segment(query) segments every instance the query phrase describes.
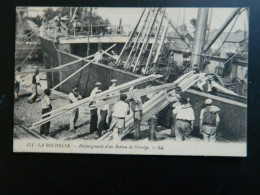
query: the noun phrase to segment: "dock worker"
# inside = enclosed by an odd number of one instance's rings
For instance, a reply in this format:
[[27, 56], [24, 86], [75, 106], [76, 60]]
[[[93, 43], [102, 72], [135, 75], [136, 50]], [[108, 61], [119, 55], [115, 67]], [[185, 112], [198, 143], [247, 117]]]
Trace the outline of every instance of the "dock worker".
[[216, 106], [212, 105], [212, 101], [211, 99], [207, 99], [205, 100], [206, 108], [202, 109], [200, 113], [200, 132], [203, 136], [203, 140], [207, 142], [215, 142], [216, 140], [216, 134], [220, 120], [219, 114], [220, 110], [221, 109]]
[[102, 132], [106, 132], [109, 128], [108, 121], [109, 120], [108, 115], [109, 105], [105, 103], [107, 99], [103, 99], [105, 100], [101, 100], [97, 101], [97, 104], [105, 104], [101, 106], [97, 109], [98, 121], [98, 137], [101, 137], [102, 136]]
[[18, 94], [20, 90], [20, 84], [22, 76], [23, 75], [19, 74], [21, 71], [21, 67], [18, 67], [16, 70], [15, 75], [14, 90], [14, 94], [15, 100], [17, 100], [19, 96]]
[[[92, 109], [90, 112], [91, 119], [90, 120], [90, 133], [92, 133], [96, 131], [97, 131], [97, 124], [98, 120], [97, 109]], [[90, 95], [90, 99], [91, 98], [94, 100], [89, 104], [91, 105], [95, 103], [95, 98], [96, 94], [97, 94], [102, 91], [101, 90], [102, 83], [100, 82], [96, 82], [95, 87], [92, 91]]]
[[175, 131], [176, 141], [179, 141], [190, 140], [190, 136], [191, 132], [193, 129], [193, 124], [195, 119], [194, 112], [192, 107], [188, 102], [187, 98], [181, 97], [180, 102], [181, 105], [176, 107], [173, 111], [173, 114], [176, 114], [176, 116]]
[[109, 129], [112, 130], [113, 130], [113, 140], [116, 141], [120, 141], [119, 137], [119, 133], [120, 133], [124, 130], [125, 126], [125, 117], [129, 114], [130, 110], [129, 105], [130, 104], [126, 103], [127, 96], [125, 94], [121, 94], [120, 97], [120, 101], [115, 104], [114, 107], [112, 115], [112, 121]]
[[[70, 120], [70, 131], [74, 131], [75, 125], [78, 119], [79, 113], [79, 108], [75, 108], [75, 109], [71, 111]], [[69, 92], [69, 97], [70, 103], [74, 103], [82, 99], [81, 94], [80, 96], [79, 91], [77, 87], [74, 87], [70, 93]]]
[[140, 131], [140, 127], [143, 116], [143, 114], [142, 101], [140, 97], [136, 97], [133, 92], [134, 91], [134, 87], [131, 87], [129, 90], [130, 93], [133, 99], [132, 98], [131, 104], [131, 108], [133, 112], [134, 126], [135, 131], [134, 134], [134, 138], [137, 140], [141, 138]]
[[94, 55], [95, 62], [100, 63], [102, 63], [103, 57], [103, 53], [102, 55], [101, 49], [98, 49], [98, 50]]
[[36, 69], [34, 74], [32, 78], [32, 95], [28, 98], [28, 102], [31, 103], [35, 102], [37, 98], [38, 93], [37, 88], [39, 87], [37, 87], [38, 85], [41, 86], [40, 81], [39, 73], [39, 69]]
[[[42, 110], [42, 114], [44, 114], [50, 112], [52, 109], [51, 100], [50, 102], [51, 89], [48, 88], [44, 90], [44, 94], [41, 100]], [[41, 124], [40, 132], [41, 136], [43, 133], [45, 136], [49, 135], [50, 123], [50, 121], [46, 123], [42, 125]], [[48, 117], [51, 115], [47, 115], [43, 117], [41, 118], [43, 119]]]
[[[114, 104], [110, 104], [109, 106], [108, 115], [109, 120], [108, 123], [110, 125], [112, 118], [112, 112]], [[110, 90], [116, 87], [117, 83], [117, 80], [116, 79], [112, 79], [111, 82], [112, 83], [110, 87], [109, 86], [109, 90]], [[110, 97], [121, 94], [118, 92], [120, 91], [116, 91], [112, 92], [109, 94]]]
[[119, 59], [119, 57], [115, 51], [113, 50], [111, 51], [112, 55], [113, 56], [115, 61]]
[[167, 92], [165, 92], [165, 97], [167, 101], [171, 104], [172, 104], [172, 108], [170, 116], [171, 135], [172, 137], [175, 136], [175, 128], [176, 118], [176, 114], [172, 114], [174, 113], [172, 112], [176, 107], [181, 105], [180, 103], [180, 99], [181, 97], [179, 93], [180, 93], [180, 91], [177, 87], [175, 90], [171, 90]]

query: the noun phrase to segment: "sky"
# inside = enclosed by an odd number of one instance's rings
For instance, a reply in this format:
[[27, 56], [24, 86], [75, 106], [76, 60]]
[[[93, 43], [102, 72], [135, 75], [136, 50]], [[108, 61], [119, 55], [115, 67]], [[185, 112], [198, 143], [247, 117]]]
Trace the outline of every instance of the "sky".
[[[99, 15], [106, 18], [110, 21], [112, 25], [118, 25], [121, 17], [122, 20], [122, 25], [130, 25], [131, 28], [133, 28], [141, 15], [143, 8], [109, 8], [99, 7], [94, 11]], [[184, 22], [187, 26], [189, 31], [193, 31], [194, 30], [190, 22], [191, 19], [197, 17], [198, 8], [168, 8], [166, 10], [168, 16], [174, 21], [175, 25], [180, 25]], [[214, 8], [212, 13], [212, 17], [210, 29], [216, 29], [220, 27], [226, 19], [232, 12], [235, 8]], [[232, 31], [242, 30], [248, 25], [247, 21], [247, 17], [246, 10], [240, 14], [234, 27]], [[41, 14], [43, 9], [46, 9], [46, 7], [29, 7], [29, 10], [32, 10], [31, 15]], [[232, 23], [224, 30], [228, 32], [232, 25]], [[179, 20], [177, 19], [179, 15]]]

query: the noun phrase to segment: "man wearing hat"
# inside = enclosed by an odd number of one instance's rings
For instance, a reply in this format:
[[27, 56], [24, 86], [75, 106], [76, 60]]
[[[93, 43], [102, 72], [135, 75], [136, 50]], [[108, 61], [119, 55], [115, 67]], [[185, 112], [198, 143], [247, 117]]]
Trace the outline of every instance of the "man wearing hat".
[[103, 53], [102, 55], [101, 49], [98, 49], [98, 50], [94, 55], [95, 62], [100, 63], [102, 63], [103, 57]]
[[[91, 117], [90, 122], [90, 133], [92, 133], [96, 131], [97, 131], [97, 126], [98, 118], [97, 109], [92, 109], [90, 112]], [[95, 97], [97, 93], [101, 92], [101, 86], [102, 86], [101, 82], [96, 82], [95, 87], [92, 91], [90, 95], [90, 99], [91, 98], [94, 100], [89, 104], [93, 104], [95, 101]]]
[[[114, 104], [110, 104], [109, 106], [108, 113], [108, 119], [109, 117], [108, 124], [110, 125], [112, 118], [112, 111]], [[110, 90], [116, 87], [117, 81], [116, 79], [112, 79], [111, 82], [113, 84], [109, 87], [109, 91]], [[115, 91], [113, 92], [112, 92], [108, 95], [111, 97], [117, 95], [119, 95], [119, 91]]]
[[32, 78], [32, 92], [33, 92], [31, 96], [28, 98], [28, 102], [31, 103], [36, 101], [38, 93], [37, 91], [37, 87], [38, 85], [41, 86], [40, 81], [39, 73], [39, 69], [36, 69], [34, 74]]
[[206, 108], [202, 109], [200, 113], [200, 133], [203, 134], [203, 140], [209, 142], [215, 142], [216, 140], [216, 133], [220, 120], [219, 114], [220, 108], [219, 108], [216, 106], [212, 105], [212, 101], [211, 99], [207, 99], [205, 100]]
[[22, 80], [23, 75], [21, 75], [21, 67], [18, 67], [16, 70], [15, 74], [15, 78], [14, 87], [15, 100], [18, 99], [19, 95], [18, 97], [18, 94], [20, 90], [20, 83]]
[[112, 59], [117, 60], [118, 60], [119, 56], [117, 54], [113, 49], [112, 52], [111, 52], [114, 58]]
[[141, 122], [143, 117], [143, 113], [142, 102], [141, 97], [137, 97], [133, 94], [134, 88], [134, 86], [130, 88], [129, 91], [133, 99], [132, 98], [131, 104], [131, 108], [133, 112], [134, 126], [135, 131], [134, 134], [134, 138], [137, 140], [141, 138], [140, 131]]
[[120, 141], [119, 134], [124, 130], [125, 126], [125, 118], [129, 113], [130, 108], [128, 103], [126, 103], [127, 95], [123, 94], [121, 94], [120, 97], [120, 101], [115, 104], [114, 107], [112, 115], [112, 120], [109, 130], [113, 130], [113, 141]]
[[[41, 100], [42, 108], [42, 114], [44, 114], [50, 112], [52, 109], [52, 107], [49, 96], [51, 95], [51, 90], [48, 88], [44, 90], [44, 94]], [[42, 125], [41, 125], [40, 129], [40, 133], [41, 135], [44, 134], [47, 136], [49, 133], [50, 125], [50, 121], [46, 123]], [[42, 117], [43, 119], [48, 117], [51, 115], [47, 115], [44, 117]]]
[[190, 140], [190, 134], [193, 129], [193, 124], [195, 119], [194, 112], [192, 107], [189, 103], [187, 99], [188, 98], [181, 97], [180, 100], [180, 104], [182, 104], [178, 106], [173, 110], [173, 114], [177, 115], [176, 116], [175, 131], [176, 141]]
[[[75, 125], [77, 121], [79, 113], [79, 108], [75, 108], [77, 109], [72, 110], [70, 118], [70, 131], [73, 131], [75, 127]], [[81, 99], [82, 99], [81, 95], [80, 95], [77, 87], [74, 87], [72, 91], [69, 94], [70, 103], [74, 103], [80, 100]]]

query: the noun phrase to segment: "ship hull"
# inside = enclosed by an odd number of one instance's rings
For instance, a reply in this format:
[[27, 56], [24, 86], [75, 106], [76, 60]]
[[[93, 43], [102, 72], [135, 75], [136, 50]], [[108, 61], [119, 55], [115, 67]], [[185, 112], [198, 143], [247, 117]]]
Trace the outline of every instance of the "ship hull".
[[[188, 90], [183, 94], [190, 98], [195, 114], [195, 129], [193, 133], [199, 136], [199, 114], [201, 109], [203, 108], [203, 104], [206, 98], [210, 98], [213, 99], [215, 105], [221, 109], [220, 116], [221, 121], [219, 125], [219, 129], [217, 135], [222, 139], [226, 141], [237, 142], [245, 142], [247, 134], [247, 125], [246, 121], [247, 111], [246, 98], [227, 95], [221, 93], [213, 95], [193, 90]], [[68, 94], [74, 86], [78, 86], [81, 94], [85, 97], [89, 96], [91, 91], [97, 81], [102, 82], [104, 90], [108, 89], [111, 79], [118, 79], [118, 85], [135, 79], [142, 76], [133, 73], [118, 69], [105, 65], [97, 65], [91, 64], [59, 87], [58, 90]], [[51, 40], [45, 38], [41, 38], [41, 42], [43, 53], [43, 61], [46, 68], [52, 68], [57, 67], [60, 65], [80, 59], [80, 57], [66, 52], [72, 49], [70, 45], [65, 46]], [[82, 61], [70, 66], [70, 71], [47, 73], [47, 77], [48, 87], [52, 88], [88, 62]], [[159, 123], [163, 124], [170, 118], [171, 112], [169, 112], [170, 106], [169, 106], [159, 113]]]

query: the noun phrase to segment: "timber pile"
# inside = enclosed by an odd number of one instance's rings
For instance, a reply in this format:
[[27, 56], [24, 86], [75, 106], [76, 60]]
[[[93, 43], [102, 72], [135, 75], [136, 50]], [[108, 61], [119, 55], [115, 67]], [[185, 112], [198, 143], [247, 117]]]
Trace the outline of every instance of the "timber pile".
[[[85, 98], [79, 101], [65, 106], [48, 113], [44, 114], [43, 116], [49, 115], [50, 113], [50, 116], [46, 118], [32, 124], [32, 128], [31, 126], [30, 129], [33, 129], [42, 125], [48, 122], [52, 119], [68, 112], [74, 109], [79, 107], [84, 104], [88, 104], [96, 100], [101, 100], [105, 98], [108, 98], [110, 94], [116, 91], [119, 92], [127, 89], [133, 86], [141, 84], [149, 81], [153, 81], [154, 80], [162, 77], [162, 75], [148, 75], [150, 76], [142, 77], [137, 79], [123, 84], [116, 87], [112, 89], [106, 90], [100, 93], [96, 94], [96, 95], [94, 98], [90, 97]], [[108, 100], [109, 104], [110, 104], [111, 100], [110, 103]], [[113, 96], [112, 99], [114, 98]]]
[[[159, 93], [143, 104], [143, 116], [142, 123], [144, 123], [150, 119], [151, 117], [159, 112], [169, 104], [169, 102], [166, 97], [166, 93], [170, 88], [166, 89], [162, 89]], [[193, 85], [198, 81], [202, 79], [206, 79], [207, 77], [205, 73], [195, 74], [193, 70], [190, 72], [185, 74], [172, 83], [174, 86], [178, 86], [181, 90], [183, 92], [185, 91]], [[122, 138], [126, 136], [128, 134], [134, 129], [134, 124], [133, 117], [131, 114], [126, 117], [126, 120], [125, 129], [120, 136]], [[100, 140], [112, 140], [112, 130], [107, 133], [98, 139]], [[173, 88], [170, 92], [175, 95], [176, 99], [175, 99], [177, 102], [177, 92]]]

